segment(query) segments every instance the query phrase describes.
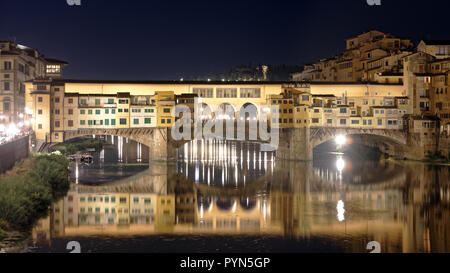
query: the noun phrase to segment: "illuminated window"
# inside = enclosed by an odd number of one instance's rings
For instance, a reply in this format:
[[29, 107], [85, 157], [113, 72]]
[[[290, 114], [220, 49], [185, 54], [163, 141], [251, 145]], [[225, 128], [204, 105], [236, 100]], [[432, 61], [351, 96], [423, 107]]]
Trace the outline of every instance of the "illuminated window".
[[213, 98], [213, 88], [193, 88], [193, 93], [198, 95], [199, 97], [208, 98]]
[[60, 65], [47, 65], [46, 70], [47, 72], [45, 73], [52, 74], [57, 74], [61, 72], [61, 70]]
[[261, 94], [261, 92], [260, 88], [241, 88], [240, 91], [240, 97], [243, 98], [260, 98]]

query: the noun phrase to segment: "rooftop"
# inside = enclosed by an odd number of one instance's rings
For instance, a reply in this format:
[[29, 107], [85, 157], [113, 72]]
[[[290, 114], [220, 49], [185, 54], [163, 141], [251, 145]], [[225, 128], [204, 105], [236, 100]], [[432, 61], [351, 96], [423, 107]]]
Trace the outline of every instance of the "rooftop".
[[52, 58], [43, 58], [49, 63], [54, 63], [66, 65], [68, 64], [68, 62]]
[[428, 45], [450, 45], [450, 40], [423, 40], [424, 43]]

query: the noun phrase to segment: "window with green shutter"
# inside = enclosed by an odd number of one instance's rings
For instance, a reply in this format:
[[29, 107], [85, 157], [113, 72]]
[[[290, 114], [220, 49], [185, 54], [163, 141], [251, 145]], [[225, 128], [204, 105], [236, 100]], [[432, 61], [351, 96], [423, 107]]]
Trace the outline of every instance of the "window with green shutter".
[[92, 110], [88, 110], [88, 114], [91, 115], [92, 115], [93, 111]]
[[85, 124], [85, 120], [80, 120], [80, 125], [84, 126]]
[[138, 125], [139, 123], [139, 119], [134, 119], [134, 125]]
[[111, 119], [111, 125], [114, 126], [116, 125], [116, 120], [115, 119]]
[[100, 99], [95, 99], [95, 105], [98, 106], [100, 105]]
[[109, 109], [105, 109], [105, 114], [109, 114]]
[[101, 113], [101, 111], [100, 110], [96, 110], [96, 115], [100, 115]]
[[87, 100], [85, 99], [81, 99], [80, 102], [81, 105], [86, 105], [87, 104]]
[[109, 119], [105, 119], [105, 125], [108, 126], [109, 126]]
[[83, 115], [85, 114], [85, 110], [80, 110], [80, 114]]
[[93, 123], [93, 121], [92, 120], [88, 120], [88, 124], [90, 127]]
[[151, 118], [145, 118], [145, 124], [151, 124]]
[[115, 114], [117, 112], [115, 111], [117, 110], [113, 109], [111, 111], [112, 114]]
[[114, 99], [108, 99], [108, 104], [114, 104]]
[[170, 113], [170, 108], [165, 108], [163, 109], [164, 113]]

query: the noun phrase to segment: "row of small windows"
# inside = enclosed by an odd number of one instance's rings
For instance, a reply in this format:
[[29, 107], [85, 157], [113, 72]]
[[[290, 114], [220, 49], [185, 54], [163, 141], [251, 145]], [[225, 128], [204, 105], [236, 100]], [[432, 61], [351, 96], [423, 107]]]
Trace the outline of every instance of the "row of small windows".
[[[293, 104], [293, 101], [291, 100], [272, 100], [272, 104]], [[308, 99], [309, 101], [309, 98]]]
[[[283, 109], [278, 109], [279, 114], [280, 113], [284, 113], [285, 114], [289, 113], [291, 114], [293, 113], [293, 109], [285, 109], [281, 110]], [[276, 113], [277, 111], [275, 108], [274, 110], [273, 108], [272, 113]]]
[[[237, 91], [239, 90], [236, 88], [216, 88], [216, 98], [237, 98], [238, 96]], [[240, 88], [240, 98], [260, 98], [261, 96], [261, 89], [259, 88]], [[213, 98], [214, 96], [214, 88], [194, 88], [193, 93], [203, 98]]]
[[[104, 211], [105, 214], [116, 214], [116, 209], [114, 208], [108, 209], [110, 208], [105, 208]], [[127, 209], [118, 209], [118, 213], [120, 214], [124, 213], [126, 214], [130, 211]], [[88, 213], [93, 213], [93, 208], [91, 207], [90, 206], [87, 210]], [[101, 209], [97, 207], [96, 209], [95, 207], [95, 213], [101, 213]], [[86, 208], [80, 208], [80, 213], [86, 213]]]
[[[107, 114], [116, 114], [116, 109], [104, 109], [104, 113]], [[117, 112], [122, 113], [124, 112], [127, 113], [129, 112], [129, 109], [117, 109]], [[144, 109], [144, 113], [154, 113], [154, 109]], [[141, 110], [143, 109], [132, 109], [132, 113], [140, 113], [142, 112]], [[80, 111], [80, 115], [85, 115], [86, 113], [86, 110], [82, 109]], [[95, 112], [96, 115], [100, 115], [101, 114], [101, 110], [97, 109]], [[94, 110], [88, 110], [87, 112], [90, 116], [91, 115], [94, 113]], [[164, 109], [164, 113], [170, 113], [170, 109]]]
[[[107, 196], [105, 197], [87, 197], [89, 198], [84, 197], [80, 197], [80, 202], [96, 202], [115, 203], [116, 201], [116, 197], [112, 196], [112, 197]], [[125, 197], [120, 197], [119, 200], [120, 203], [123, 204], [127, 203], [127, 198]], [[143, 198], [144, 204], [151, 204], [151, 199], [149, 198]], [[133, 199], [133, 203], [138, 203], [140, 202], [140, 198], [138, 197], [134, 197]], [[170, 199], [169, 202], [167, 203], [170, 203]]]
[[[287, 124], [288, 123], [293, 123], [293, 119], [279, 119], [278, 122], [277, 121], [277, 119], [272, 119], [272, 123], [278, 123], [282, 124], [283, 123]], [[389, 125], [402, 125], [402, 121], [400, 120], [387, 120], [386, 124]], [[363, 125], [367, 125], [371, 126], [373, 124], [371, 119], [367, 120], [363, 120]], [[316, 124], [320, 123], [320, 119], [316, 118], [312, 118], [311, 121], [312, 124]], [[339, 124], [342, 125], [347, 125], [347, 119], [339, 119]], [[360, 120], [351, 120], [351, 124], [354, 125], [358, 125], [360, 124]], [[378, 118], [377, 123], [378, 127], [383, 125], [383, 120]], [[333, 119], [327, 119], [327, 124], [333, 124]], [[301, 124], [302, 120], [298, 119], [296, 121], [297, 124]], [[307, 124], [309, 122], [306, 120], [304, 120], [303, 123]]]
[[[110, 126], [108, 125], [115, 126], [116, 124], [116, 119], [106, 119], [104, 120], [87, 120], [87, 124], [90, 126], [97, 125], [101, 125]], [[161, 119], [161, 124], [172, 124], [172, 119]], [[143, 124], [152, 124], [152, 119], [150, 118], [144, 118], [143, 120]], [[119, 119], [119, 124], [122, 125], [127, 125], [127, 119], [123, 118], [124, 119]], [[141, 124], [141, 120], [139, 119], [133, 119], [133, 125], [137, 125]], [[86, 125], [86, 120], [80, 120], [80, 125], [82, 126]], [[71, 127], [73, 126], [68, 126]]]

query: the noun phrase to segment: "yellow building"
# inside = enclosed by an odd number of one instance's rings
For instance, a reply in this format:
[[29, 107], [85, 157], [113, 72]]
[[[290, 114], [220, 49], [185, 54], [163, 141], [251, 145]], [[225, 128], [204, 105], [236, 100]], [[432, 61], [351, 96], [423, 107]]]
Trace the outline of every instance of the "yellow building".
[[160, 195], [157, 197], [157, 201], [156, 210], [157, 208], [156, 217], [156, 223], [157, 227], [161, 229], [173, 227], [175, 223], [175, 195]]
[[172, 114], [174, 110], [175, 104], [175, 95], [173, 91], [157, 91], [154, 97], [157, 113], [157, 127], [171, 127], [174, 123], [174, 118]]

